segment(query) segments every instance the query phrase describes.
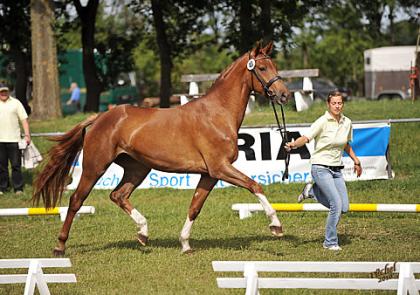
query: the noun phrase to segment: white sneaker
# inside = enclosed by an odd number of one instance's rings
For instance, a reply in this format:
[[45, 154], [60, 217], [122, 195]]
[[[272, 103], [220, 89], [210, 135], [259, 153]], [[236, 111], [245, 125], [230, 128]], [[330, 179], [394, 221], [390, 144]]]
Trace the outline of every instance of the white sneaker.
[[342, 249], [339, 245], [327, 246], [323, 245], [323, 248], [326, 249], [333, 251], [341, 251]]
[[304, 200], [309, 198], [313, 198], [313, 196], [310, 196], [309, 193], [311, 189], [313, 186], [313, 184], [309, 182], [310, 183], [306, 183], [303, 189], [301, 194], [299, 195], [297, 199], [298, 203], [300, 203]]

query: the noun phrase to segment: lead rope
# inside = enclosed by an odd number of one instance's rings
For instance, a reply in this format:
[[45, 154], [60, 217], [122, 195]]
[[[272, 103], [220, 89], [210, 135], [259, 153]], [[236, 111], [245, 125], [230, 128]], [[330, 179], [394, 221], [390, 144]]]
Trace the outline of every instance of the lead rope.
[[[288, 137], [288, 133], [286, 129], [285, 117], [284, 112], [283, 106], [284, 105], [280, 104], [281, 110], [283, 127], [281, 126], [273, 99], [270, 99], [273, 109], [275, 116], [276, 122], [278, 127], [278, 131], [279, 131], [282, 138], [282, 144], [285, 143], [289, 142]], [[289, 172], [290, 152], [286, 150], [285, 149], [286, 154], [285, 161], [285, 169], [282, 177], [282, 181], [285, 181], [286, 178], [287, 180], [289, 176]], [[279, 147], [282, 148], [282, 147], [283, 146]]]

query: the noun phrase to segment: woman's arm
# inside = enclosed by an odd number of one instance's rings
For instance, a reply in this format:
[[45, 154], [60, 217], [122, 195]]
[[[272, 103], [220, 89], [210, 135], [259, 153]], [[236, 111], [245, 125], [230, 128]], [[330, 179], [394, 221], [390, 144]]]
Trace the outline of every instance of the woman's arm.
[[362, 168], [360, 160], [358, 158], [354, 152], [351, 146], [347, 143], [344, 149], [346, 152], [350, 157], [353, 160], [354, 164], [354, 170], [356, 173], [357, 177], [361, 177], [360, 176], [362, 172]]
[[300, 137], [294, 141], [286, 143], [285, 149], [289, 152], [292, 149], [296, 149], [300, 147], [309, 142], [309, 140], [306, 136], [302, 136]]

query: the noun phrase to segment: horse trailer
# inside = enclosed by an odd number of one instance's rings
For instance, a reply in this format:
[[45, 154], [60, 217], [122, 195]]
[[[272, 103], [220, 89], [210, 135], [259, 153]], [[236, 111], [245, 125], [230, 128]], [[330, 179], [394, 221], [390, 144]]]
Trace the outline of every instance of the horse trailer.
[[410, 76], [410, 68], [415, 66], [415, 62], [416, 46], [395, 46], [391, 47], [383, 47], [364, 50], [365, 96], [372, 99], [393, 98], [405, 99], [410, 97], [411, 94], [409, 76]]

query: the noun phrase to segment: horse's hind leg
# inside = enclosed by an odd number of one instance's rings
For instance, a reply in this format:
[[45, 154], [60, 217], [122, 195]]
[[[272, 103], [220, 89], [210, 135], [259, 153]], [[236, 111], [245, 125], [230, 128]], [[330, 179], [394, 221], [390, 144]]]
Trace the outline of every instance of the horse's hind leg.
[[199, 182], [192, 199], [189, 210], [187, 218], [180, 235], [180, 240], [182, 247], [182, 253], [191, 253], [192, 250], [189, 244], [189, 239], [191, 234], [192, 226], [195, 220], [199, 214], [209, 193], [217, 182], [217, 179], [213, 178], [206, 174], [202, 174]]
[[260, 184], [259, 184], [248, 177], [234, 167], [229, 163], [225, 164], [221, 164], [217, 169], [213, 170], [213, 177], [226, 181], [230, 183], [247, 189], [257, 197], [263, 208], [267, 216], [271, 222], [269, 226], [271, 231], [273, 235], [279, 237], [283, 236], [283, 230], [280, 221], [277, 216], [276, 212], [271, 205], [267, 199]]
[[65, 252], [65, 244], [69, 236], [69, 232], [75, 215], [78, 211], [89, 194], [92, 188], [95, 184], [98, 179], [103, 173], [94, 173], [83, 170], [81, 178], [78, 186], [71, 196], [69, 202], [69, 206], [64, 223], [60, 231], [58, 239], [58, 243], [53, 252], [55, 256], [63, 256]]
[[120, 207], [134, 220], [137, 226], [138, 230], [137, 234], [139, 243], [144, 246], [146, 245], [148, 238], [148, 233], [147, 220], [138, 210], [134, 208], [129, 200], [130, 196], [134, 190], [147, 176], [151, 169], [136, 161], [127, 155], [121, 155], [114, 161], [124, 168], [124, 174], [122, 180], [114, 190], [110, 193], [110, 199]]

